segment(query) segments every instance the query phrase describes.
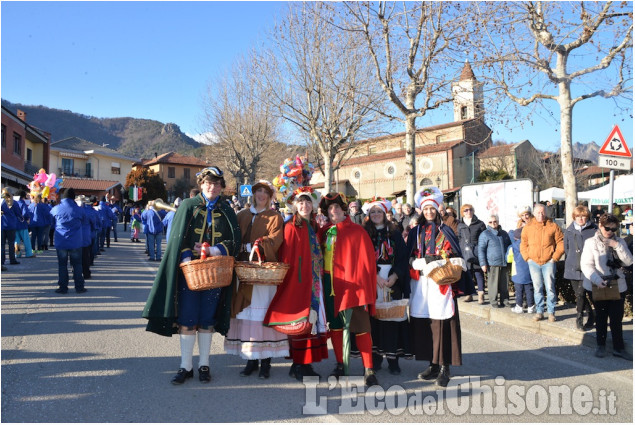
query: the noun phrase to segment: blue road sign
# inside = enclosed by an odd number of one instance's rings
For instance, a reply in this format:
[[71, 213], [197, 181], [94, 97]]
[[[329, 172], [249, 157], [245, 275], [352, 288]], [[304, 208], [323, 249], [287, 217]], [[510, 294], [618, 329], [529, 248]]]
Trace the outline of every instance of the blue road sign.
[[240, 193], [241, 197], [247, 197], [252, 196], [252, 186], [250, 185], [241, 185], [240, 188]]

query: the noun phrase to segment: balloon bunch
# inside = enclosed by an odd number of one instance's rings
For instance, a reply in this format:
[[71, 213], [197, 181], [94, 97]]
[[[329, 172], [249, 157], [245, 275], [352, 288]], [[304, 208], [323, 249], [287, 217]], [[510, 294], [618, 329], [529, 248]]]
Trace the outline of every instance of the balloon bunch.
[[30, 195], [34, 196], [41, 193], [42, 198], [46, 198], [54, 200], [57, 200], [57, 194], [63, 181], [63, 178], [57, 178], [55, 173], [47, 174], [43, 168], [33, 176], [33, 181], [27, 186], [30, 191]]
[[308, 186], [315, 169], [312, 163], [309, 163], [306, 157], [302, 158], [298, 155], [296, 155], [295, 159], [289, 158], [285, 159], [284, 163], [280, 167], [280, 174], [274, 178], [272, 183], [278, 190], [284, 199], [287, 200], [292, 193], [298, 188], [304, 186]]

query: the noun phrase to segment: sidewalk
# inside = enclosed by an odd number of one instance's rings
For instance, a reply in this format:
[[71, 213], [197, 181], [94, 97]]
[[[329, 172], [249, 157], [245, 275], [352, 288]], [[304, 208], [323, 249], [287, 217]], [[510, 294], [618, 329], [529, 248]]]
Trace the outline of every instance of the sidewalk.
[[[549, 322], [546, 318], [538, 322], [533, 321], [533, 314], [522, 313], [522, 314], [513, 313], [510, 308], [491, 308], [489, 303], [479, 305], [477, 301], [465, 302], [459, 299], [459, 310], [461, 314], [466, 313], [480, 317], [489, 322], [496, 322], [539, 334], [565, 340], [575, 344], [584, 345], [592, 348], [596, 348], [596, 334], [595, 330], [585, 332], [577, 330], [575, 323], [576, 315], [575, 304], [556, 304], [556, 322]], [[631, 354], [633, 349], [633, 317], [623, 318], [623, 331], [626, 348]], [[610, 329], [608, 328], [607, 349], [612, 349]]]

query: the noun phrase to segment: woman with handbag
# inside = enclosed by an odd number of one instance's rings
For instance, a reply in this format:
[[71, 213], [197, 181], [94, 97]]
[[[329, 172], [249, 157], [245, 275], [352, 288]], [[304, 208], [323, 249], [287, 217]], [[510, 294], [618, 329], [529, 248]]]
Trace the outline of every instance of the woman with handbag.
[[[462, 365], [461, 333], [458, 306], [456, 296], [470, 283], [466, 273], [467, 265], [461, 254], [459, 243], [451, 228], [442, 223], [438, 209], [443, 200], [443, 195], [437, 187], [428, 187], [418, 192], [415, 197], [416, 204], [420, 206], [422, 213], [417, 226], [410, 230], [408, 237], [407, 250], [411, 259], [410, 309], [411, 342], [416, 360], [430, 360], [430, 366], [417, 377], [423, 380], [436, 380], [437, 386], [446, 387], [450, 379], [450, 365]], [[459, 272], [452, 284], [438, 284], [431, 276], [441, 265], [445, 265], [447, 260], [452, 266], [459, 266], [462, 270], [450, 267]]]
[[613, 355], [628, 360], [632, 360], [632, 355], [625, 350], [622, 327], [622, 322], [624, 311], [624, 303], [627, 287], [623, 267], [630, 266], [633, 262], [632, 254], [629, 250], [625, 241], [617, 236], [619, 229], [619, 222], [615, 216], [604, 213], [599, 220], [599, 229], [594, 236], [586, 240], [581, 257], [581, 269], [584, 276], [583, 285], [587, 291], [591, 291], [596, 311], [596, 332], [597, 344], [596, 357], [606, 357], [607, 318], [609, 319], [613, 344]]
[[[274, 285], [254, 285], [241, 283], [238, 278], [232, 285], [232, 302], [230, 328], [224, 343], [226, 353], [238, 355], [247, 361], [245, 368], [240, 372], [240, 376], [249, 376], [259, 368], [259, 379], [268, 379], [270, 375], [271, 361], [272, 357], [286, 357], [289, 351], [287, 336], [263, 325], [263, 320], [278, 287]], [[278, 252], [283, 240], [283, 219], [277, 211], [270, 207], [274, 194], [274, 187], [269, 181], [261, 180], [252, 187], [253, 195], [253, 205], [238, 212], [237, 217], [242, 237], [242, 247], [238, 260], [248, 261], [252, 248], [260, 250], [262, 261], [278, 262]]]
[[292, 194], [288, 202], [294, 212], [291, 220], [285, 225], [283, 243], [279, 253], [279, 261], [289, 264], [290, 268], [272, 301], [262, 323], [289, 335], [290, 354], [293, 362], [289, 374], [301, 382], [305, 376], [320, 376], [312, 369], [312, 364], [328, 358], [328, 339], [322, 281], [323, 259], [317, 235], [316, 213], [321, 195], [311, 187], [301, 187]]
[[[390, 202], [384, 199], [374, 199], [365, 203], [362, 209], [368, 218], [363, 225], [373, 243], [377, 265], [377, 299], [376, 308], [395, 300], [402, 300], [407, 304], [404, 295], [409, 289], [408, 257], [405, 244], [398, 226], [388, 220], [387, 213], [392, 210]], [[371, 317], [371, 335], [373, 343], [373, 368], [376, 372], [381, 369], [384, 355], [387, 358], [389, 374], [398, 375], [402, 372], [399, 366], [399, 357], [412, 357], [409, 348], [409, 330], [407, 313], [404, 307], [404, 312], [401, 316], [382, 319]]]

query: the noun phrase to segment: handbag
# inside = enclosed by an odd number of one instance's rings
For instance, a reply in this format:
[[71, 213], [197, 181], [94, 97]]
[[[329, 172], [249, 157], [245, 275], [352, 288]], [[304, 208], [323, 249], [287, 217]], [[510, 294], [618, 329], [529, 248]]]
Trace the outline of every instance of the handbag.
[[618, 281], [616, 280], [611, 280], [607, 286], [603, 288], [592, 284], [592, 293], [593, 301], [603, 301], [620, 300], [620, 295]]

